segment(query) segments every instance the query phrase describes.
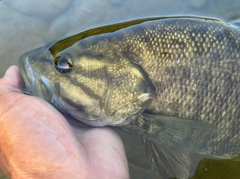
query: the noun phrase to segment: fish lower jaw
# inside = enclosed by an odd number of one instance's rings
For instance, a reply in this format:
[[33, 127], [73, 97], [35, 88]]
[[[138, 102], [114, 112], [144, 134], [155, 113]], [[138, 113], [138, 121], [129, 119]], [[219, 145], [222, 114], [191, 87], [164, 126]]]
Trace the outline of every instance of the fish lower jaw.
[[126, 123], [125, 120], [119, 121], [112, 120], [112, 119], [107, 117], [104, 115], [102, 115], [98, 117], [94, 116], [93, 118], [93, 116], [89, 117], [86, 118], [86, 117], [81, 118], [80, 116], [80, 119], [78, 114], [77, 117], [77, 118], [72, 115], [73, 117], [82, 122], [91, 126], [95, 127], [112, 126], [120, 126], [127, 125], [129, 122]]

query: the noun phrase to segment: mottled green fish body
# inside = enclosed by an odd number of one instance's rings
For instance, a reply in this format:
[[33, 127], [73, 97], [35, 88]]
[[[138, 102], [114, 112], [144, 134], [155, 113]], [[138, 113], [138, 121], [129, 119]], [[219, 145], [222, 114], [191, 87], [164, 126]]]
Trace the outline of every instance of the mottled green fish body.
[[[138, 134], [145, 138], [144, 141], [146, 149], [153, 152], [148, 154], [160, 177], [170, 176], [169, 171], [180, 177], [186, 177], [188, 173], [189, 161], [189, 152], [195, 152], [225, 158], [229, 158], [238, 154], [240, 147], [240, 107], [238, 102], [240, 98], [240, 34], [239, 27], [216, 20], [204, 18], [190, 17], [172, 17], [170, 18], [156, 18], [139, 20], [98, 28], [84, 32], [26, 53], [22, 56], [19, 63], [26, 85], [30, 89], [32, 94], [42, 98], [56, 106], [59, 110], [67, 112], [77, 119], [94, 126], [110, 125], [115, 126], [125, 126], [124, 130]], [[168, 163], [173, 163], [174, 168], [188, 168], [185, 170], [179, 171], [170, 168], [156, 160], [162, 157], [153, 159], [157, 152], [163, 155], [168, 151], [170, 157], [163, 158]], [[157, 167], [166, 168], [167, 172], [162, 175]], [[176, 153], [180, 154], [184, 157], [180, 157]]]

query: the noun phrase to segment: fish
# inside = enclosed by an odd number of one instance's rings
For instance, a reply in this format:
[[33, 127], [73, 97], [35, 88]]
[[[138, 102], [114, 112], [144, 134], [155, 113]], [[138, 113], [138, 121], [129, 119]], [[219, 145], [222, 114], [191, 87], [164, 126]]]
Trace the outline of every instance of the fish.
[[25, 92], [43, 99], [55, 106], [58, 110], [69, 114], [76, 119], [94, 127], [111, 126], [141, 137], [148, 157], [152, 164], [153, 168], [160, 179], [173, 177], [186, 178], [190, 175], [189, 171], [191, 166], [190, 153], [196, 153], [224, 159], [232, 158], [240, 153], [240, 62], [240, 30], [238, 25], [233, 23], [227, 23], [217, 19], [193, 16], [171, 16], [140, 19], [89, 29], [78, 34], [52, 42], [44, 46], [25, 53], [19, 58], [19, 67], [25, 83]]

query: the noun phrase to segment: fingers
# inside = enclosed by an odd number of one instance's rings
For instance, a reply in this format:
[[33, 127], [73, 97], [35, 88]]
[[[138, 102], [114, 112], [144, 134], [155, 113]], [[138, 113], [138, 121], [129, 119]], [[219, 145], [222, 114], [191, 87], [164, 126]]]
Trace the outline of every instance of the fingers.
[[89, 166], [89, 174], [92, 174], [88, 177], [93, 179], [98, 178], [104, 179], [106, 178], [125, 179], [129, 179], [129, 175], [128, 166], [127, 160], [124, 147], [122, 142], [119, 136], [113, 130], [108, 127], [96, 128], [89, 127], [79, 128], [75, 126], [72, 126], [79, 141], [85, 148], [88, 151], [89, 161], [91, 164], [91, 169]]

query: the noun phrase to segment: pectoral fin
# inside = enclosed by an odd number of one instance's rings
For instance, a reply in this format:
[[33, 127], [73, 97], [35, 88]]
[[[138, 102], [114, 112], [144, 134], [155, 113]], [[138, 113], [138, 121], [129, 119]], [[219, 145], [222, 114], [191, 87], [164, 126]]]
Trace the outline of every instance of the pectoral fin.
[[216, 126], [203, 122], [195, 120], [191, 120], [177, 117], [166, 116], [154, 115], [144, 114], [136, 120], [126, 126], [122, 127], [122, 130], [139, 135], [142, 137], [152, 141], [158, 144], [165, 145], [169, 147], [178, 148], [186, 151], [198, 153], [202, 149], [206, 147], [207, 142], [211, 139], [212, 135], [216, 132], [217, 128]]
[[155, 144], [154, 142], [147, 140], [143, 138], [143, 143], [148, 157], [152, 164], [152, 166], [158, 176], [159, 179], [163, 179], [176, 178], [174, 177], [181, 178], [186, 178], [189, 176], [190, 162], [189, 153], [183, 150], [178, 149], [162, 145]]

